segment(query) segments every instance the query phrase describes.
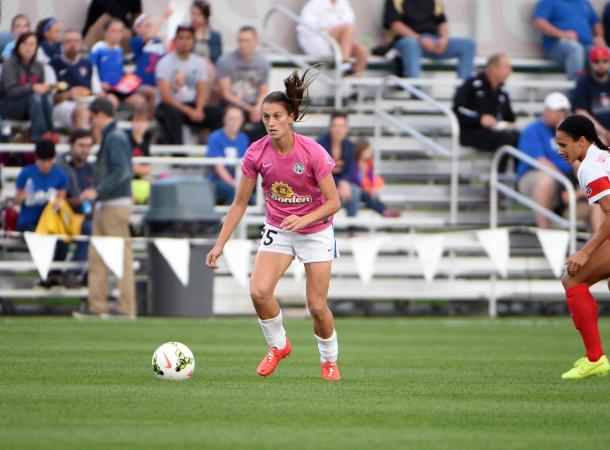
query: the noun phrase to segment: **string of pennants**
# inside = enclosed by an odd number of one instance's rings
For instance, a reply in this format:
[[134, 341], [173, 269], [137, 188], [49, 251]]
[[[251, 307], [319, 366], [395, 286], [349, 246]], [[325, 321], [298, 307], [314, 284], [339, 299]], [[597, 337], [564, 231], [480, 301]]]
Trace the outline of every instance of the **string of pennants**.
[[[500, 276], [507, 278], [510, 255], [509, 234], [512, 227], [504, 228], [438, 233], [412, 234], [402, 241], [390, 235], [370, 235], [348, 239], [357, 271], [363, 285], [370, 283], [374, 275], [377, 257], [382, 246], [390, 242], [398, 248], [402, 245], [406, 250], [414, 248], [426, 282], [432, 283], [435, 277], [444, 253], [446, 239], [454, 234], [473, 233], [490, 259], [493, 266]], [[140, 241], [146, 243], [153, 243], [173, 271], [180, 282], [186, 287], [189, 283], [190, 244], [198, 242], [213, 241], [198, 239], [156, 238], [131, 238], [131, 242]], [[46, 280], [52, 263], [57, 240], [63, 236], [31, 233], [3, 232], [4, 236], [24, 238], [35, 265], [41, 277]], [[223, 253], [223, 257], [230, 272], [240, 286], [244, 287], [248, 286], [252, 251], [256, 242], [246, 239], [231, 239], [226, 244]], [[527, 228], [535, 231], [549, 265], [555, 277], [559, 278], [562, 274], [569, 242], [569, 232], [561, 230], [546, 230], [535, 228]], [[89, 240], [113, 274], [120, 279], [123, 275], [123, 263], [124, 239], [116, 237], [84, 236], [74, 236], [75, 241]], [[304, 266], [295, 261], [289, 269], [296, 282], [301, 282], [305, 276]], [[202, 271], [205, 262], [201, 261]]]

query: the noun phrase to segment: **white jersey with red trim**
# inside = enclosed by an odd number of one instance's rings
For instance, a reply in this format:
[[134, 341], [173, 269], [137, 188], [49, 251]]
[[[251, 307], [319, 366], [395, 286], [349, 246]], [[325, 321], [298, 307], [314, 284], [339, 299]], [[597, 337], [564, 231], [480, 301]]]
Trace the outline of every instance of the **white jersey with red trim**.
[[610, 152], [600, 149], [592, 144], [587, 151], [586, 158], [582, 161], [578, 170], [578, 178], [580, 186], [584, 190], [591, 205], [595, 203], [600, 199], [610, 194]]

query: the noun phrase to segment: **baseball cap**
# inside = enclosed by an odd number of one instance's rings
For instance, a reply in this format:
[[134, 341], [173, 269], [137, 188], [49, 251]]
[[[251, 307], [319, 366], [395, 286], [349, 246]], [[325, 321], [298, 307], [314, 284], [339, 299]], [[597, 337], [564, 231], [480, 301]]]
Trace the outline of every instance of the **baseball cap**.
[[610, 59], [610, 52], [606, 47], [602, 46], [597, 46], [592, 49], [589, 54], [589, 59], [592, 61], [597, 61], [603, 59]]
[[554, 92], [549, 94], [545, 97], [544, 104], [544, 108], [556, 111], [559, 110], [570, 110], [571, 106], [569, 99], [563, 94], [559, 92]]

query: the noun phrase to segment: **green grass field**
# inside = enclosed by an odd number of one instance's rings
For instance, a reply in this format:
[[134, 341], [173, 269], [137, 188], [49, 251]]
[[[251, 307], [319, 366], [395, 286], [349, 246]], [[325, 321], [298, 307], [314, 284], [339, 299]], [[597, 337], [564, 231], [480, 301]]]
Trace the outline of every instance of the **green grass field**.
[[[141, 319], [135, 322], [77, 322], [67, 318], [8, 318], [0, 319], [2, 350], [0, 369], [0, 449], [152, 449], [156, 448], [229, 449], [465, 449], [607, 449], [610, 435], [610, 378], [595, 378], [577, 382], [564, 382], [559, 377], [582, 352], [580, 340], [568, 318], [498, 319], [346, 319], [337, 321], [343, 381], [331, 384], [320, 379], [316, 345], [309, 320], [287, 320], [287, 331], [293, 343], [293, 353], [270, 378], [259, 377], [254, 371], [267, 348], [255, 319], [219, 319], [209, 320]], [[157, 381], [151, 369], [151, 354], [160, 343], [172, 340], [182, 341], [194, 351], [197, 366], [193, 379], [186, 382]], [[610, 347], [610, 319], [601, 321], [601, 332]]]

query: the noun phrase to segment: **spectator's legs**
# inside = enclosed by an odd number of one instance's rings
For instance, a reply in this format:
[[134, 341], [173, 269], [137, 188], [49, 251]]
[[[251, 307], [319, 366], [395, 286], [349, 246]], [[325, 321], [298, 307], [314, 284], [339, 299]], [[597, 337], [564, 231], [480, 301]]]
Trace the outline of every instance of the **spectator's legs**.
[[74, 128], [81, 128], [88, 129], [89, 125], [90, 112], [87, 106], [82, 104], [77, 104], [74, 110], [73, 114], [73, 118]]
[[[558, 186], [555, 180], [547, 174], [537, 170], [530, 170], [523, 175], [519, 181], [518, 190], [526, 196], [531, 198], [543, 207], [552, 211], [558, 199]], [[535, 213], [536, 220], [538, 228], [547, 229], [550, 227], [550, 219], [540, 213]]]
[[137, 90], [137, 94], [141, 95], [145, 99], [147, 108], [151, 115], [150, 118], [153, 119], [154, 117], [154, 113], [156, 101], [157, 91], [154, 86], [146, 85], [141, 85]]
[[127, 207], [113, 207], [103, 209], [104, 219], [104, 230], [107, 235], [120, 237], [125, 239], [124, 254], [123, 277], [118, 282], [120, 294], [117, 304], [117, 312], [121, 314], [132, 315], [136, 315], [135, 292], [135, 288], [133, 268], [133, 255], [130, 241], [129, 220], [131, 213], [131, 208]]
[[[88, 252], [89, 245], [89, 241], [77, 241], [75, 250], [71, 260], [76, 261], [86, 261]], [[81, 230], [81, 234], [90, 236], [92, 231], [92, 224], [91, 220], [85, 220], [82, 225]]]
[[368, 51], [364, 45], [354, 43], [354, 38], [356, 31], [355, 25], [351, 24], [344, 24], [335, 27], [329, 30], [329, 34], [338, 41], [342, 54], [342, 60], [347, 61], [351, 56], [355, 57], [356, 62], [353, 68], [353, 73], [360, 73], [366, 68], [368, 53]]
[[585, 51], [582, 45], [576, 41], [567, 41], [559, 40], [548, 52], [546, 56], [550, 59], [564, 67], [568, 79], [573, 80], [577, 78], [579, 72], [585, 69]]
[[416, 78], [420, 76], [421, 68], [421, 63], [422, 49], [416, 38], [412, 37], [402, 37], [394, 44], [394, 48], [399, 51], [402, 59], [403, 69], [403, 76], [408, 77]]
[[[103, 260], [93, 245], [90, 245], [88, 255], [88, 272], [89, 308], [90, 313], [98, 314], [107, 312], [107, 286], [108, 270]], [[94, 212], [92, 236], [102, 236], [106, 235], [104, 227], [104, 214], [107, 210], [107, 208]]]
[[361, 198], [364, 203], [370, 208], [382, 215], [383, 215], [386, 209], [386, 205], [379, 199], [379, 195], [373, 196], [367, 190], [361, 190]]
[[476, 44], [471, 38], [450, 38], [445, 52], [439, 55], [427, 52], [423, 52], [424, 56], [435, 59], [441, 59], [458, 58], [458, 62], [457, 73], [460, 78], [465, 79], [471, 76], [474, 72], [474, 59], [476, 52]]
[[353, 183], [343, 180], [339, 182], [338, 189], [340, 197], [342, 204], [346, 209], [348, 217], [355, 217], [358, 211], [361, 199], [361, 191], [360, 187]]
[[125, 99], [125, 103], [129, 106], [134, 110], [142, 109], [144, 107], [148, 104], [147, 100], [143, 94], [139, 93], [134, 93]]
[[171, 106], [162, 103], [157, 108], [156, 117], [159, 123], [162, 132], [161, 143], [166, 144], [183, 145], [182, 134], [182, 127], [185, 121], [185, 116], [182, 112]]
[[217, 204], [227, 205], [231, 204], [235, 196], [235, 187], [229, 184], [222, 180], [215, 180], [214, 182], [216, 201]]
[[41, 138], [45, 132], [53, 130], [52, 115], [52, 107], [48, 95], [40, 95], [32, 94], [29, 98], [29, 118], [31, 122], [31, 134], [30, 138], [33, 142]]

